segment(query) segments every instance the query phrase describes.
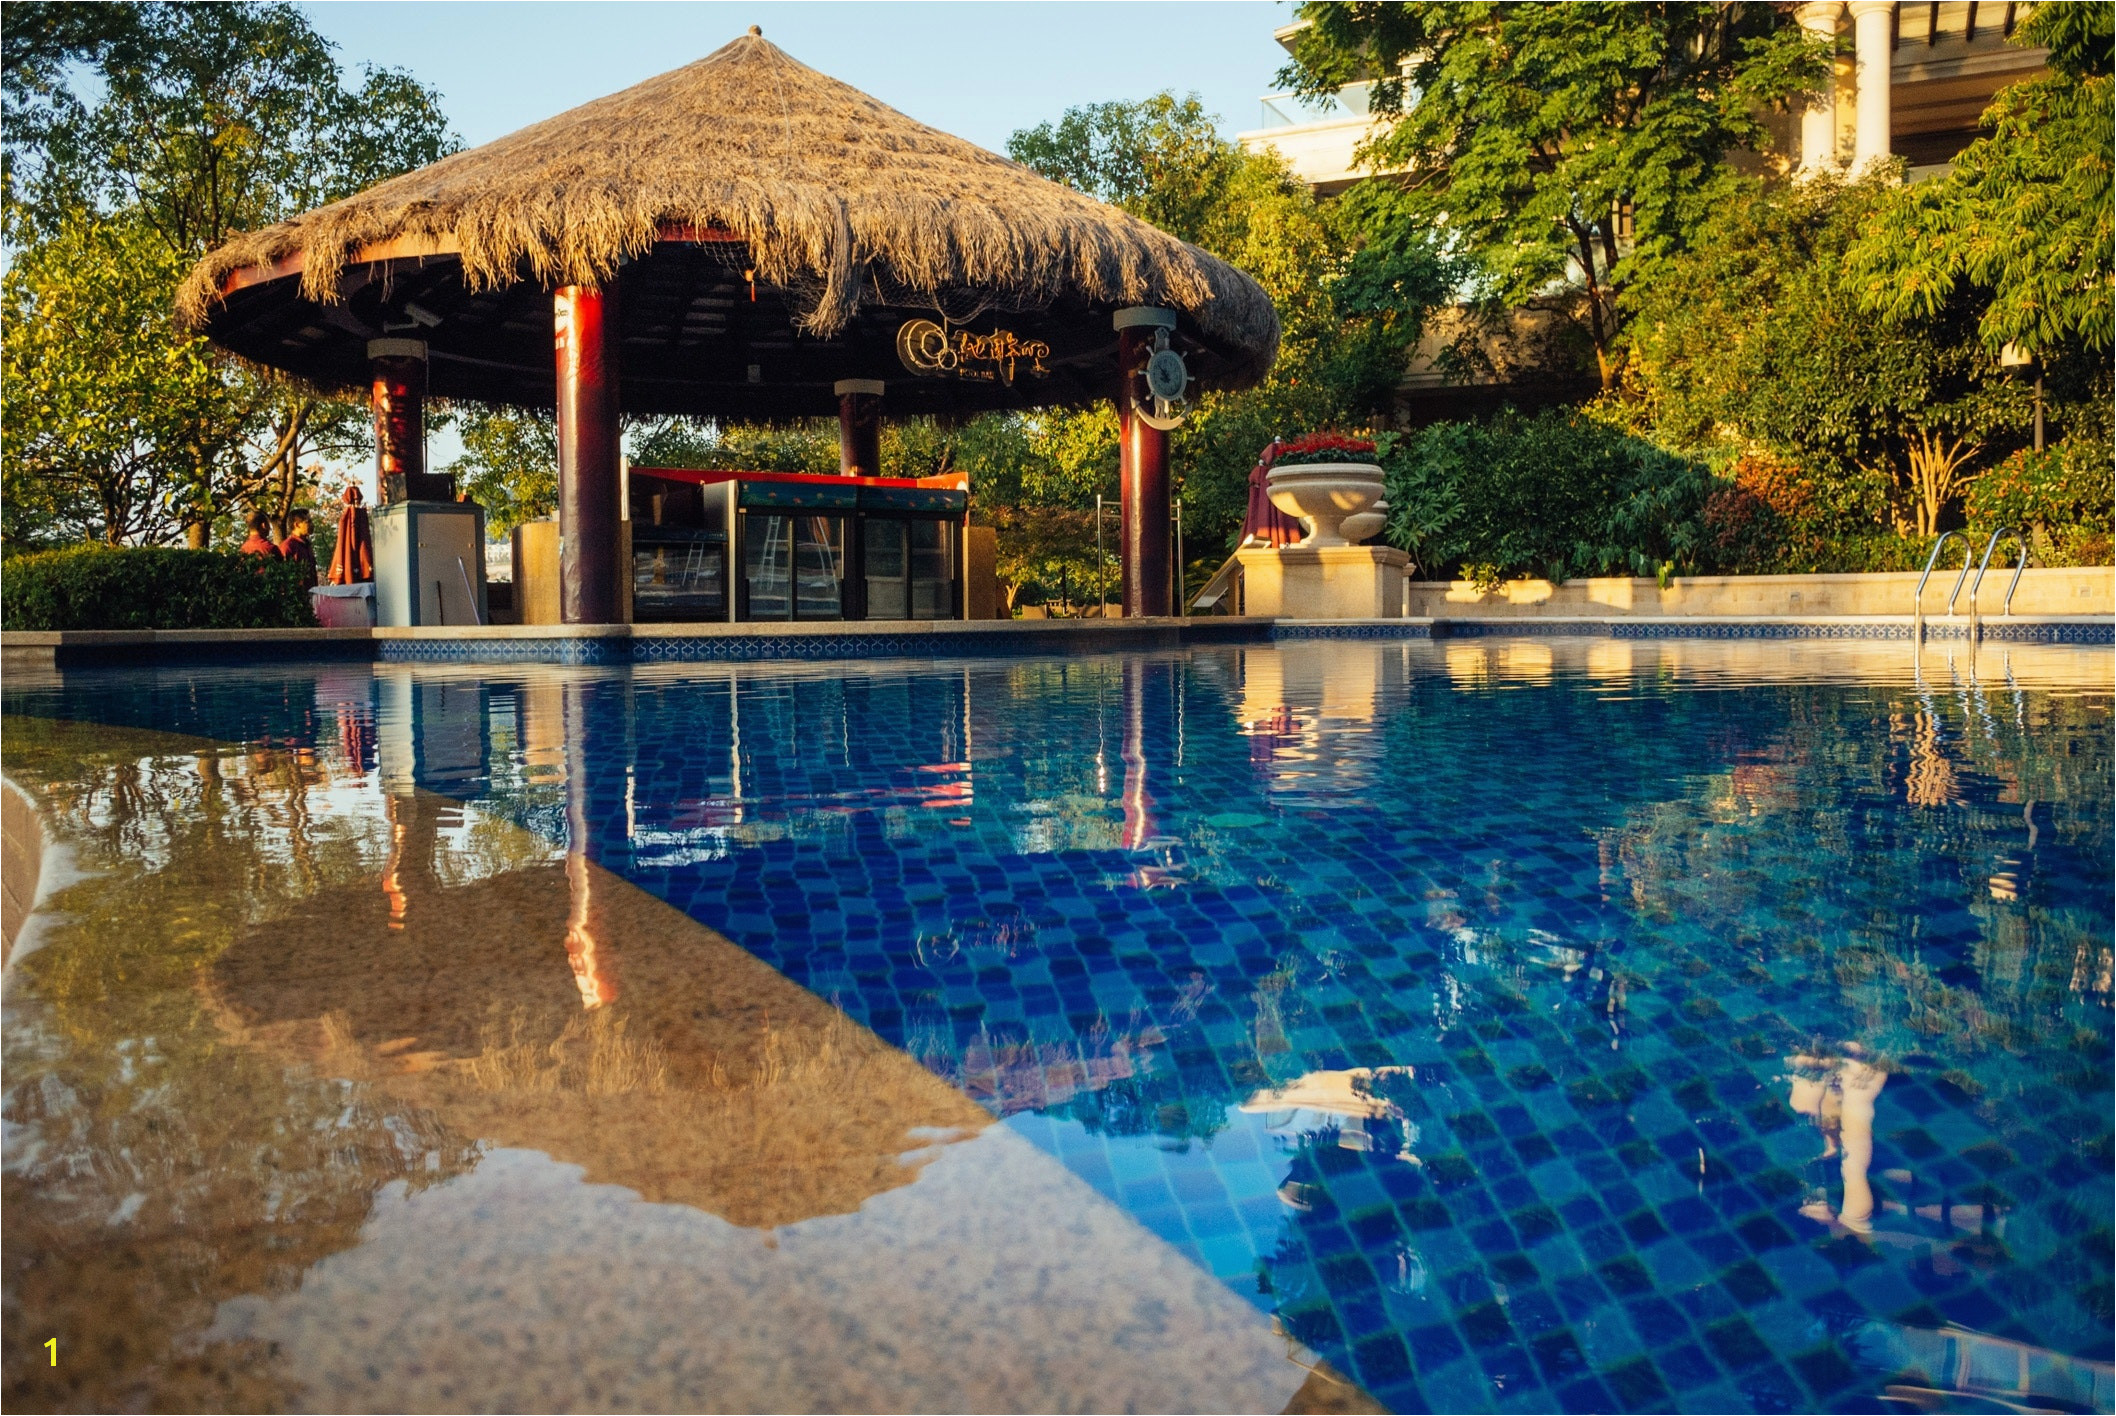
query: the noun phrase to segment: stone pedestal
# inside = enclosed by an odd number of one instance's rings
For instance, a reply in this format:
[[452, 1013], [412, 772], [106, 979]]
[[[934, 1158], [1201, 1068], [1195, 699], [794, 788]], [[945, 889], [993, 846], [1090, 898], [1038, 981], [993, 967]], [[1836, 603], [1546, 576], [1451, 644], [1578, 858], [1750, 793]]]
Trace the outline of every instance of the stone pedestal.
[[1355, 545], [1306, 547], [1298, 546], [1244, 550], [1237, 553], [1244, 575], [1244, 608], [1247, 615], [1265, 617], [1360, 620], [1401, 618], [1409, 560], [1404, 552], [1385, 546]]

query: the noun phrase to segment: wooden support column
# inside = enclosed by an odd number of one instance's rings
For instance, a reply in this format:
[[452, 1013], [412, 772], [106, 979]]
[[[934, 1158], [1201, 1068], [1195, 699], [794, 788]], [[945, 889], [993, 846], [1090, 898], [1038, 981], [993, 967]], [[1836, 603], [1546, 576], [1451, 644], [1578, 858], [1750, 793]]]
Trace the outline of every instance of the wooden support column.
[[1171, 507], [1167, 433], [1133, 414], [1133, 398], [1145, 387], [1140, 374], [1152, 352], [1155, 330], [1176, 328], [1175, 311], [1153, 307], [1133, 307], [1115, 312], [1113, 322], [1119, 337], [1117, 410], [1120, 423], [1120, 522], [1121, 604], [1124, 617], [1165, 616], [1171, 614], [1170, 565]]
[[622, 619], [620, 516], [619, 376], [615, 290], [570, 284], [555, 291], [554, 312], [557, 388], [556, 401], [559, 474], [560, 617], [565, 624], [615, 623]]
[[843, 476], [873, 477], [881, 475], [880, 440], [884, 384], [881, 380], [848, 379], [837, 381], [833, 387], [837, 396], [840, 437], [840, 471]]
[[441, 499], [426, 476], [423, 407], [427, 378], [427, 344], [417, 339], [378, 339], [369, 341], [367, 349], [371, 373], [370, 398], [376, 448], [376, 497], [378, 504], [392, 504], [400, 501]]

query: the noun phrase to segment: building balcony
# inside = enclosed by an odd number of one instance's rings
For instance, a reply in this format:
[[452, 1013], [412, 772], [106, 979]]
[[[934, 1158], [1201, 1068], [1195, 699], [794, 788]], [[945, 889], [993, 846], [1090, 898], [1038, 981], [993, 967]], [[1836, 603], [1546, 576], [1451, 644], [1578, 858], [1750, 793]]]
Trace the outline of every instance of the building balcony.
[[1354, 152], [1379, 126], [1368, 107], [1371, 83], [1353, 84], [1324, 100], [1306, 100], [1287, 92], [1262, 97], [1260, 127], [1237, 134], [1237, 140], [1247, 152], [1277, 151], [1295, 175], [1321, 195], [1334, 195], [1372, 173], [1354, 163]]

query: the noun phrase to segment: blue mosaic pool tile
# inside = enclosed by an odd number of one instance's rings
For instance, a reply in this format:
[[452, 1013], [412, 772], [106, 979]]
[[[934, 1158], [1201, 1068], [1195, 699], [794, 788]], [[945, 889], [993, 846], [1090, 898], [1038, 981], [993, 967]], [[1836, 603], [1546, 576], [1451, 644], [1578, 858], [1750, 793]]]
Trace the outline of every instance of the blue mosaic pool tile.
[[[1380, 708], [1363, 724], [1298, 713], [1283, 742], [1246, 730], [1229, 708], [1245, 654], [750, 677], [736, 747], [725, 680], [670, 680], [629, 699], [584, 769], [592, 851], [905, 1047], [1384, 1399], [1406, 1409], [1798, 1409], [1865, 1400], [1888, 1374], [1865, 1366], [1857, 1336], [1876, 1325], [1963, 1322], [2090, 1356], [2107, 1352], [2109, 1122], [2107, 991], [2065, 985], [2077, 941], [2106, 947], [2110, 808], [2105, 787], [2075, 787], [2062, 820], [2044, 800], [2025, 856], [2020, 762], [2077, 759], [2107, 781], [2108, 719], [2025, 694], [2022, 727], [1892, 685], [1811, 685], [1695, 695], [1635, 677], [1613, 698], [1563, 676], [1530, 692], [1455, 684], [1439, 644], [1299, 646], [1299, 652], [1373, 655]], [[1793, 1055], [1851, 1041], [1889, 1052], [1870, 1168], [1883, 1244], [1833, 1224], [1844, 1177], [1814, 1117], [1789, 1105]], [[1405, 1065], [1383, 1116], [1274, 1118], [1240, 1108], [1254, 1093], [1324, 1071]], [[1907, 987], [1891, 970], [1921, 970], [1918, 997], [1965, 998], [2017, 1031], [2011, 1052], [1902, 1022]], [[1124, 845], [1124, 743], [1105, 728], [1126, 695], [1158, 704], [1131, 756], [1153, 771], [1154, 845]], [[566, 825], [497, 749], [450, 787], [561, 835]], [[1966, 1204], [2007, 1229], [2004, 1245], [1919, 1217]], [[1948, 764], [1946, 806], [1908, 801], [1912, 764]], [[493, 721], [515, 721], [514, 689], [494, 678], [469, 699]], [[2016, 861], [2010, 900], [1984, 887], [2000, 854]], [[579, 679], [587, 711], [626, 679]], [[710, 848], [680, 857], [634, 825]]]

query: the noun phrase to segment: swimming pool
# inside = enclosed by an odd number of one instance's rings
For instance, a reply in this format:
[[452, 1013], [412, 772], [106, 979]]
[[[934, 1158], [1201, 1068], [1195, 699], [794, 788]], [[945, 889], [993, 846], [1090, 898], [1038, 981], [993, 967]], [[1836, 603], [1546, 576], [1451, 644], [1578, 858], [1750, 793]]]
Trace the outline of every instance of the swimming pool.
[[[937, 1081], [931, 1123], [861, 1150], [924, 1156], [876, 1179], [831, 1150], [811, 1201], [788, 1198], [798, 1157], [736, 1187], [697, 1181], [671, 1129], [727, 1124], [622, 1114], [538, 1126], [437, 1092], [377, 1106], [366, 1147], [393, 1145], [416, 1163], [351, 1168], [299, 1262], [229, 1291], [176, 1346], [345, 1344], [326, 1313], [295, 1317], [275, 1293], [349, 1283], [356, 1255], [383, 1249], [384, 1199], [436, 1213], [544, 1157], [801, 1248], [803, 1232], [947, 1191], [954, 1140], [997, 1118], [1018, 1184], [1088, 1226], [1122, 1219], [1390, 1410], [1869, 1410], [1893, 1386], [2020, 1392], [2107, 1409], [2111, 1350], [2111, 659], [2106, 649], [1719, 644], [1483, 639], [1457, 642], [1288, 641], [1144, 655], [809, 665], [98, 671], [6, 685], [7, 761], [85, 844], [161, 869], [173, 827], [110, 845], [119, 798], [160, 799], [210, 837], [202, 803], [253, 779], [244, 901], [163, 989], [207, 1004], [219, 1057], [233, 1050], [306, 1087], [382, 1086], [375, 1058], [423, 1056], [439, 1078], [535, 1053], [544, 1090], [607, 1097], [684, 1089], [589, 1023], [522, 1025], [531, 969], [589, 1019], [636, 1005], [635, 1039], [758, 960], [759, 1028], [818, 1007], [807, 1041], [843, 1063], [772, 1125], [849, 1133], [896, 1124], [886, 1098]], [[47, 944], [12, 969], [8, 1007], [8, 1353], [31, 1336], [21, 1253], [58, 1268], [88, 1240], [31, 1218], [67, 1185], [51, 1095], [93, 1064], [107, 1102], [153, 1039], [151, 1010], [106, 1036], [61, 1020], [67, 999], [125, 993]], [[739, 946], [714, 965], [674, 969], [636, 932], [594, 924], [590, 866]], [[551, 921], [551, 943], [462, 973], [448, 946], [504, 913]], [[98, 758], [52, 719], [217, 743], [210, 790], [175, 739], [128, 738]], [[1124, 1239], [1022, 1239], [1095, 1257], [1067, 1281], [1114, 1302]], [[602, 1127], [672, 1156], [649, 1181], [582, 1138]], [[280, 1398], [358, 1402], [362, 1379], [300, 1370]], [[356, 1068], [289, 1039], [312, 1014], [369, 1057]], [[389, 954], [428, 898], [453, 922], [412, 957]], [[304, 850], [356, 900], [335, 914], [299, 883]], [[114, 1204], [219, 1165], [210, 1148], [128, 1187]], [[497, 1243], [462, 1200], [452, 1243], [474, 1258]], [[329, 925], [372, 907], [375, 948], [334, 938]], [[430, 1278], [410, 1238], [383, 1288]], [[259, 935], [277, 889], [313, 905]], [[1207, 1349], [1162, 1336], [1164, 1366], [1203, 1363]], [[928, 1242], [901, 1282], [968, 1251]], [[753, 1065], [794, 1077], [803, 1058], [775, 1053]], [[1064, 1405], [1027, 1376], [1019, 1404]], [[152, 964], [102, 960], [134, 981]]]

